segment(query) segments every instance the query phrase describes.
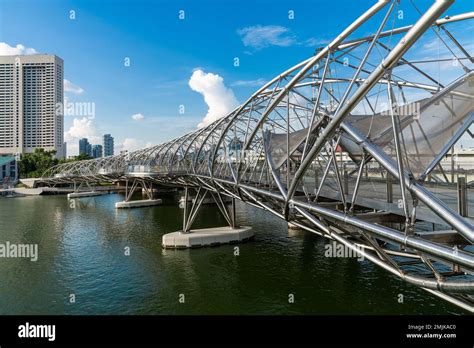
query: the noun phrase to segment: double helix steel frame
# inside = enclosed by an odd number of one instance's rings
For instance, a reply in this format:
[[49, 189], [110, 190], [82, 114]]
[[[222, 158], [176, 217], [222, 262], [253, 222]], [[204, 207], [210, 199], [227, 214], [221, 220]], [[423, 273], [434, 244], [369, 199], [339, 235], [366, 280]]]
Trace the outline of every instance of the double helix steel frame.
[[[394, 28], [394, 21], [401, 2], [394, 0], [380, 0], [362, 14], [326, 46], [319, 49], [314, 55], [278, 75], [259, 89], [246, 101], [227, 115], [204, 127], [159, 145], [121, 155], [58, 165], [45, 172], [39, 181], [49, 185], [67, 183], [98, 182], [137, 179], [151, 183], [192, 188], [197, 188], [229, 196], [270, 212], [296, 226], [342, 244], [396, 276], [469, 311], [474, 311], [474, 255], [473, 251], [474, 233], [473, 220], [459, 214], [432, 190], [432, 184], [446, 176], [439, 164], [458, 139], [468, 131], [474, 117], [472, 88], [474, 84], [472, 44], [453, 34], [449, 25], [474, 22], [474, 12], [440, 18], [455, 0], [435, 0], [425, 11], [419, 11], [419, 19], [412, 25]], [[451, 112], [449, 119], [460, 118], [450, 127], [450, 140], [441, 146], [430, 143], [431, 134], [423, 134], [423, 120], [433, 119], [438, 106]], [[408, 134], [416, 131], [423, 136], [419, 143], [427, 146], [431, 152], [420, 156], [419, 168], [413, 165], [413, 155], [407, 147]], [[372, 204], [367, 185], [377, 187], [387, 185], [387, 194], [396, 188], [400, 198], [397, 205], [389, 200]], [[442, 56], [428, 53], [420, 59], [421, 39], [431, 34], [448, 53]], [[422, 100], [420, 108], [424, 119], [420, 121], [412, 114], [408, 120], [400, 112], [399, 105], [416, 105], [417, 101]], [[432, 235], [444, 235], [449, 237], [433, 240], [419, 230], [422, 220], [433, 222]], [[460, 72], [456, 77], [436, 76], [436, 68], [449, 64]], [[386, 116], [385, 130], [374, 135], [374, 125]], [[359, 127], [357, 115], [371, 121], [369, 129]], [[462, 111], [452, 111], [447, 100], [462, 104]], [[370, 23], [373, 34], [355, 38]]]

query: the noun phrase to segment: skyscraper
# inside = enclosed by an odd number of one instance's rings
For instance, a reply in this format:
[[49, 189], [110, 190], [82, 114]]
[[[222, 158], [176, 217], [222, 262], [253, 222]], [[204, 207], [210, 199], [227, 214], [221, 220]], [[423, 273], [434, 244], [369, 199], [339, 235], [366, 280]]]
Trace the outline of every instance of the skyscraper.
[[55, 55], [39, 55], [13, 56], [0, 56], [0, 154], [30, 153], [40, 147], [47, 151], [56, 150], [56, 157], [63, 157], [64, 153], [63, 147], [64, 139], [63, 109], [62, 107], [64, 91], [63, 84], [63, 60]]
[[114, 155], [114, 138], [109, 134], [105, 134], [103, 137], [103, 143], [104, 157]]
[[84, 154], [92, 157], [92, 148], [90, 143], [89, 143], [87, 138], [83, 138], [79, 140], [79, 155]]
[[103, 153], [103, 149], [102, 145], [92, 145], [92, 157], [94, 158], [98, 158], [102, 157]]

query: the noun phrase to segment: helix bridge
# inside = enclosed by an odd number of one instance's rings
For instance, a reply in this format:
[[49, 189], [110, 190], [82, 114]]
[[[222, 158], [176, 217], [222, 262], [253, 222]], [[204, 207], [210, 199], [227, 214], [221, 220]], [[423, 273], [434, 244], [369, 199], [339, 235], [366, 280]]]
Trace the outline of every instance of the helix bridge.
[[[474, 13], [449, 13], [453, 0], [429, 1], [425, 9], [418, 9], [412, 1], [380, 0], [363, 12], [328, 44], [266, 83], [237, 108], [208, 125], [156, 146], [114, 156], [60, 164], [46, 171], [39, 180], [41, 185], [51, 186], [68, 184], [81, 185], [108, 182], [127, 182], [128, 187], [179, 187], [194, 192], [195, 200], [184, 229], [189, 228], [206, 193], [222, 204], [224, 198], [238, 200], [269, 212], [295, 226], [362, 253], [364, 258], [400, 279], [469, 311], [474, 312], [474, 222], [473, 195], [469, 201], [468, 169], [456, 172], [442, 164], [461, 137], [473, 138], [470, 128], [474, 118]], [[398, 26], [400, 13], [416, 18], [410, 25]], [[223, 203], [219, 208], [231, 226], [235, 223]]]

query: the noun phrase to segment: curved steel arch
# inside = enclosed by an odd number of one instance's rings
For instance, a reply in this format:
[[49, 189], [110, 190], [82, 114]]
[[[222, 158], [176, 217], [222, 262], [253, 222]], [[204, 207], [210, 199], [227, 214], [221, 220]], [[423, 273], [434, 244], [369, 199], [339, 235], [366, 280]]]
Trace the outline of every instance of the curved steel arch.
[[[399, 277], [468, 310], [473, 311], [474, 278], [473, 220], [462, 216], [442, 201], [430, 189], [433, 183], [427, 177], [438, 180], [445, 172], [435, 170], [443, 156], [474, 121], [474, 59], [462, 37], [456, 37], [448, 27], [462, 21], [474, 21], [474, 12], [439, 19], [453, 0], [436, 0], [419, 18], [414, 25], [390, 29], [399, 1], [383, 0], [377, 2], [337, 36], [334, 40], [311, 57], [293, 66], [264, 85], [239, 107], [211, 124], [159, 145], [122, 155], [58, 165], [45, 172], [41, 181], [47, 184], [75, 182], [123, 180], [136, 178], [166, 185], [203, 187], [208, 190], [222, 193], [271, 212], [295, 225], [333, 240], [361, 253], [369, 260]], [[452, 238], [438, 243], [425, 237], [418, 224], [419, 219], [445, 226]], [[447, 49], [443, 57], [420, 57], [414, 45], [431, 36]], [[393, 204], [373, 197], [390, 180], [399, 191], [399, 204]], [[448, 62], [456, 62], [457, 75], [435, 76], [432, 70]], [[356, 32], [367, 30], [371, 27], [373, 34], [362, 38], [353, 37]], [[348, 159], [337, 159], [337, 149], [342, 149]], [[367, 191], [368, 184], [376, 188], [376, 192]], [[372, 176], [363, 173], [372, 166]]]

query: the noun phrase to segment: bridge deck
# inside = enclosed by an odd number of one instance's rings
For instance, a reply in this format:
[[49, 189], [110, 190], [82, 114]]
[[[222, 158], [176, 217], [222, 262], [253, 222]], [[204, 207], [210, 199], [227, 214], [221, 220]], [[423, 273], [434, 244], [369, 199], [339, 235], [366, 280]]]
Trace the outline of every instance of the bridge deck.
[[[403, 207], [399, 207], [399, 201], [402, 197], [398, 184], [393, 184], [392, 189], [393, 189], [392, 202], [387, 202], [387, 194], [386, 183], [375, 180], [365, 180], [361, 182], [356, 201], [358, 205], [372, 209], [385, 211], [397, 215], [404, 216]], [[458, 210], [457, 188], [438, 185], [430, 188], [445, 204], [455, 211]], [[417, 209], [417, 219], [436, 224], [447, 225], [442, 219], [421, 203], [419, 203]], [[333, 200], [341, 201], [341, 195], [336, 187], [324, 186], [319, 196]], [[474, 222], [474, 193], [472, 189], [470, 190], [470, 198], [468, 201], [468, 217], [465, 218], [472, 224]], [[316, 186], [311, 184], [306, 184], [305, 187], [310, 192], [315, 192]], [[353, 192], [355, 181], [349, 181], [348, 185], [350, 192]], [[352, 194], [346, 195], [346, 201], [351, 202]], [[408, 197], [410, 209], [412, 208], [412, 204], [410, 196]]]

